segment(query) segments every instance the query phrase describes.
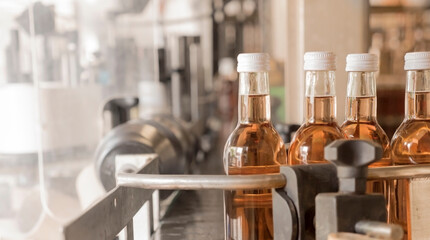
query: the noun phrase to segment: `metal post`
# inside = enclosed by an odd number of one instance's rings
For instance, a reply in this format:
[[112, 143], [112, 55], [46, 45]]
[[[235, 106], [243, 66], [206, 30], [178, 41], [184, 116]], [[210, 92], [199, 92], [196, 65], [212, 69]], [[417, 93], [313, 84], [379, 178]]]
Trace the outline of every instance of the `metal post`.
[[133, 222], [133, 220], [132, 218], [128, 224], [127, 223], [126, 230], [126, 240], [134, 240]]

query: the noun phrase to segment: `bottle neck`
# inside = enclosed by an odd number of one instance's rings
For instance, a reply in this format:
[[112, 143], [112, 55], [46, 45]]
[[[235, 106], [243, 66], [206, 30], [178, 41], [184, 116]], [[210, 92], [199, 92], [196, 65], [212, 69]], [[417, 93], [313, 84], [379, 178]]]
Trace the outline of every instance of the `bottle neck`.
[[412, 71], [407, 71], [407, 83], [406, 87], [405, 108], [405, 117], [408, 119], [430, 119], [430, 70], [414, 70]]
[[336, 115], [336, 109], [335, 86], [335, 75], [334, 71], [306, 71], [306, 104], [305, 121], [312, 123], [330, 123], [335, 121]]
[[267, 72], [240, 72], [239, 75], [239, 123], [256, 123], [269, 122], [271, 117], [270, 106], [269, 83], [269, 78]]
[[348, 72], [347, 96], [347, 100], [346, 119], [349, 121], [357, 121], [376, 122], [376, 112], [377, 108], [376, 93], [376, 81], [374, 72]]

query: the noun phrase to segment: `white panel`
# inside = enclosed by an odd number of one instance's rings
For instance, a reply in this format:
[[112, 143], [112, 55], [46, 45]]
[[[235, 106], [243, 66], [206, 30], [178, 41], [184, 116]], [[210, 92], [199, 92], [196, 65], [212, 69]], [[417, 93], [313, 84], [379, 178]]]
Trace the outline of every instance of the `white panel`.
[[152, 196], [152, 207], [153, 213], [152, 211], [153, 217], [153, 231], [156, 231], [160, 225], [160, 205], [159, 190], [155, 190]]
[[303, 12], [305, 3], [299, 0], [293, 0], [291, 1], [287, 1], [287, 12], [286, 16], [287, 20], [286, 52], [285, 67], [285, 90], [286, 98], [285, 96], [286, 115], [285, 119], [287, 123], [293, 123], [298, 124], [302, 122], [303, 118], [304, 79], [303, 68], [304, 40], [304, 21], [305, 21]]
[[410, 220], [411, 222], [410, 237], [415, 240], [424, 240], [429, 239], [430, 233], [429, 223], [430, 221], [430, 215], [428, 209], [428, 204], [430, 200], [430, 178], [419, 178], [415, 179], [410, 179]]
[[0, 109], [2, 113], [2, 117], [0, 119], [0, 153], [8, 154], [32, 153], [37, 152], [36, 133], [36, 114], [35, 93], [32, 85], [25, 83], [17, 83], [13, 84], [4, 84], [0, 86]]
[[150, 214], [149, 203], [148, 200], [136, 214], [133, 219], [133, 228], [134, 238], [137, 240], [141, 240], [150, 239], [151, 234], [150, 223]]
[[57, 84], [44, 84], [39, 91], [39, 103], [40, 119], [42, 138], [42, 147], [45, 152], [54, 149], [61, 149], [79, 146], [85, 146], [90, 148], [96, 145], [100, 139], [102, 126], [101, 123], [102, 112], [100, 107], [102, 98], [102, 88], [97, 85], [93, 85], [74, 87], [64, 87]]
[[298, 0], [288, 1], [287, 34], [286, 87], [286, 106], [287, 114], [286, 119], [288, 123], [301, 123], [303, 119], [304, 91], [303, 58], [304, 51], [333, 51], [337, 56], [336, 86], [337, 104], [337, 117], [339, 124], [344, 121], [346, 93], [347, 75], [345, 71], [345, 58], [348, 53], [356, 53], [367, 52], [368, 48], [368, 14], [369, 8], [368, 1], [344, 0], [310, 0], [302, 1]]
[[286, 15], [286, 6], [288, 1], [282, 0], [272, 0], [272, 2], [270, 5], [271, 9], [270, 20], [272, 30], [271, 34], [273, 35], [270, 38], [271, 42], [269, 46], [271, 47], [270, 52], [271, 58], [281, 62], [285, 60], [284, 54], [286, 50], [286, 30], [285, 32], [287, 22], [285, 21]]

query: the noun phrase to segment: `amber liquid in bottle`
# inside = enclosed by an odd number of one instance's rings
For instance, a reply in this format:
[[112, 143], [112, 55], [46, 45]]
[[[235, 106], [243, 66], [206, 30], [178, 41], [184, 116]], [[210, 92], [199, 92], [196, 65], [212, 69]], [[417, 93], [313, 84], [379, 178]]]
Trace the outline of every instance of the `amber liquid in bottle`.
[[[430, 164], [430, 92], [420, 92], [407, 92], [406, 114], [407, 116], [395, 133], [392, 140], [392, 155], [395, 166], [396, 165]], [[407, 233], [411, 230], [410, 211], [409, 180], [396, 180], [395, 187], [394, 197], [390, 203], [394, 206], [394, 212], [391, 221], [402, 226]], [[411, 234], [407, 234], [406, 235], [404, 239], [412, 239]]]
[[335, 120], [335, 96], [323, 96], [321, 97], [306, 97], [306, 117], [310, 121], [305, 122], [297, 131], [289, 149], [288, 163], [291, 165], [307, 164], [322, 163], [327, 161], [324, 158], [324, 147], [334, 140], [345, 138], [344, 134], [338, 125]]
[[380, 144], [383, 150], [383, 155], [382, 159], [370, 165], [370, 167], [389, 166], [393, 164], [390, 157], [391, 153], [389, 138], [385, 133], [376, 120], [376, 97], [371, 96], [369, 97], [348, 97], [347, 99], [348, 113], [351, 117], [348, 116], [346, 121], [343, 124], [341, 128], [344, 131], [348, 138], [355, 139], [360, 139], [369, 140], [374, 142]]
[[[369, 167], [373, 167], [392, 166], [390, 142], [387, 135], [377, 122], [376, 115], [376, 96], [366, 96], [364, 97], [347, 97], [347, 119], [341, 127], [349, 139], [359, 139], [368, 140], [380, 144], [383, 150], [383, 155], [380, 160], [370, 165]], [[390, 209], [391, 187], [393, 183], [392, 181], [378, 180], [367, 182], [367, 193], [382, 193], [386, 199], [388, 214], [391, 213]]]
[[327, 162], [324, 158], [324, 147], [334, 140], [346, 138], [344, 134], [336, 122], [335, 74], [333, 70], [307, 70], [305, 73], [306, 78], [305, 111], [304, 122], [294, 135], [288, 153], [288, 163], [291, 165], [310, 164]]
[[[262, 94], [252, 95], [240, 94], [239, 99], [239, 122], [236, 128], [230, 136], [226, 144], [224, 152], [224, 158], [225, 170], [227, 175], [242, 175], [278, 173], [280, 164], [286, 164], [286, 150], [283, 142], [281, 138], [274, 128], [270, 120], [270, 96], [267, 94]], [[224, 191], [225, 217], [225, 239], [244, 240], [259, 239], [257, 240], [269, 239], [273, 239], [272, 195], [270, 189], [257, 189], [253, 190], [246, 190]], [[250, 84], [252, 90], [253, 81], [251, 80]]]

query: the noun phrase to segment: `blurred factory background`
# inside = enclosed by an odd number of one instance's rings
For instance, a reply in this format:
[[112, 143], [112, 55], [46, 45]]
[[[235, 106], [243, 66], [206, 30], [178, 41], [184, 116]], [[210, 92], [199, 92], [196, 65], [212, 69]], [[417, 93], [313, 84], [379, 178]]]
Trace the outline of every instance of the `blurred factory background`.
[[237, 121], [237, 91], [236, 56], [242, 52], [268, 52], [271, 56], [271, 72], [270, 77], [273, 121], [287, 143], [302, 119], [304, 87], [303, 64], [303, 52], [314, 50], [329, 50], [336, 53], [338, 62], [337, 83], [338, 120], [342, 123], [344, 116], [346, 83], [345, 60], [346, 53], [370, 51], [380, 56], [380, 70], [378, 78], [378, 112], [379, 122], [390, 137], [402, 120], [405, 82], [402, 58], [407, 51], [430, 51], [430, 0], [375, 0], [367, 1], [345, 0], [130, 0], [1, 0], [0, 5], [0, 205], [0, 239], [58, 239], [60, 227], [83, 212], [91, 203], [115, 186], [115, 155], [126, 153], [158, 153], [163, 160], [162, 171], [169, 173], [181, 173], [194, 171], [216, 156], [221, 166], [220, 148]]

